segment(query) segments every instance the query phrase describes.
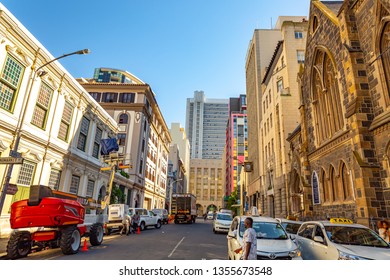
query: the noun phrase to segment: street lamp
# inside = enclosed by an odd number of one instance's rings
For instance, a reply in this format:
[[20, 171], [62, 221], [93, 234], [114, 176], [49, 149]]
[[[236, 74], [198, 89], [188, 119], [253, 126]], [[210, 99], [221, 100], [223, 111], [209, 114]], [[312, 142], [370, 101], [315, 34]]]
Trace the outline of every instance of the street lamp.
[[[26, 94], [23, 101], [22, 110], [21, 108], [22, 113], [21, 117], [18, 122], [15, 135], [16, 139], [12, 149], [9, 153], [10, 157], [20, 157], [20, 154], [17, 152], [18, 150], [21, 137], [21, 133], [24, 120], [26, 113], [26, 107], [29, 102], [33, 86], [36, 76], [41, 77], [48, 73], [44, 71], [40, 71], [42, 68], [50, 64], [55, 61], [63, 58], [68, 56], [75, 55], [86, 54], [90, 53], [90, 49], [84, 49], [70, 53], [64, 54], [45, 63], [39, 67], [35, 71], [32, 67], [33, 74], [28, 91], [27, 96]], [[0, 198], [0, 217], [1, 215], [6, 195], [7, 190], [9, 186], [10, 181], [13, 169], [13, 162], [8, 167], [8, 168]]]
[[172, 198], [173, 188], [173, 184], [177, 182], [184, 180], [182, 179], [178, 179], [174, 181], [173, 180], [170, 184], [169, 197], [169, 214], [171, 214], [172, 206]]

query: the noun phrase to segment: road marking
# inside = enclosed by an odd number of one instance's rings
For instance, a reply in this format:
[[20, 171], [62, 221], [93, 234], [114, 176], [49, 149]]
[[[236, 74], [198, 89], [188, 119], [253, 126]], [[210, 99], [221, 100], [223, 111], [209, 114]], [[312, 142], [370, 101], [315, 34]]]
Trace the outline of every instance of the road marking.
[[184, 236], [178, 243], [175, 247], [170, 254], [169, 256], [168, 254], [168, 258], [170, 258], [177, 248], [185, 238]]

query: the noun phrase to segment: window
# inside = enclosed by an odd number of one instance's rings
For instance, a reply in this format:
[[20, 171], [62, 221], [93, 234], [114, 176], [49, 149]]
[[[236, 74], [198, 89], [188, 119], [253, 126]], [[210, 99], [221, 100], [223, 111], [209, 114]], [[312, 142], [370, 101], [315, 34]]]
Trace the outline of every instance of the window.
[[281, 79], [277, 81], [277, 92], [281, 92], [283, 89], [283, 79]]
[[96, 158], [100, 157], [99, 156], [100, 146], [100, 142], [102, 138], [102, 131], [101, 129], [97, 127], [94, 142], [93, 151], [92, 156]]
[[387, 88], [387, 96], [384, 96], [387, 101], [387, 105], [390, 105], [390, 55], [388, 49], [389, 51], [390, 43], [390, 39], [388, 35], [390, 31], [390, 24], [389, 22], [384, 26], [380, 40], [380, 54], [384, 54], [381, 57], [382, 66], [384, 71], [385, 77], [385, 82], [384, 80], [385, 85]]
[[53, 169], [52, 168], [50, 175], [48, 186], [53, 189], [57, 190], [59, 189], [59, 185], [61, 176], [61, 171]]
[[342, 111], [339, 90], [339, 85], [337, 79], [336, 70], [331, 59], [326, 51], [322, 50], [317, 50], [315, 57], [315, 63], [313, 64], [312, 79], [312, 88], [311, 86], [312, 95], [315, 129], [314, 129], [317, 145], [319, 145], [325, 141], [333, 137], [334, 134], [342, 129], [344, 124], [344, 115]]
[[32, 184], [36, 166], [36, 164], [31, 162], [26, 161], [25, 160], [20, 169], [19, 175], [17, 181], [17, 185], [31, 186], [31, 183]]
[[108, 92], [104, 92], [106, 93], [103, 93], [102, 102], [110, 103], [113, 102], [117, 102], [117, 93]]
[[135, 99], [135, 93], [121, 93], [120, 96], [120, 102], [125, 103], [134, 103]]
[[47, 118], [52, 97], [53, 91], [46, 83], [42, 83], [39, 91], [37, 100], [32, 117], [31, 123], [35, 125], [40, 128], [44, 129], [46, 125]]
[[124, 113], [120, 115], [119, 118], [119, 124], [127, 124], [128, 122], [128, 115], [125, 113]]
[[80, 177], [75, 175], [72, 175], [71, 183], [70, 187], [69, 192], [74, 194], [78, 194], [79, 185], [80, 181]]
[[121, 146], [125, 146], [126, 136], [126, 134], [124, 133], [118, 133], [117, 137], [118, 139], [118, 145]]
[[4, 67], [0, 77], [0, 107], [10, 111], [13, 109], [14, 99], [24, 71], [24, 66], [17, 61], [11, 56], [7, 55]]
[[85, 151], [87, 138], [88, 136], [89, 126], [90, 120], [89, 120], [85, 117], [82, 118], [82, 119], [80, 131], [78, 141], [77, 148], [80, 150]]
[[297, 50], [297, 62], [301, 64], [301, 63], [304, 64], [305, 58], [305, 51], [301, 50]]
[[295, 31], [295, 39], [302, 39], [303, 37], [303, 33], [300, 31]]
[[344, 199], [352, 199], [353, 194], [352, 193], [352, 189], [349, 172], [348, 171], [346, 166], [344, 162], [342, 165], [342, 177], [343, 191]]
[[63, 113], [61, 120], [58, 136], [59, 139], [66, 141], [68, 140], [69, 133], [71, 121], [73, 113], [73, 105], [68, 102], [65, 102]]
[[91, 180], [88, 180], [87, 188], [86, 197], [90, 197], [91, 198], [93, 197], [94, 189], [95, 182]]
[[95, 101], [100, 102], [101, 93], [95, 92], [90, 92], [89, 95], [90, 93], [91, 97], [95, 99]]

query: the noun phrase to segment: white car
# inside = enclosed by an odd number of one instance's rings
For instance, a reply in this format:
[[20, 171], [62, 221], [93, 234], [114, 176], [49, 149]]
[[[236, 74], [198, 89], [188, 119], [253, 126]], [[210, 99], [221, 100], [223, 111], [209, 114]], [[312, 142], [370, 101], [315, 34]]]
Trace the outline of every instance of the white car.
[[138, 224], [139, 226], [141, 231], [145, 230], [148, 226], [153, 226], [158, 229], [161, 227], [162, 223], [162, 218], [160, 215], [153, 213], [153, 212], [143, 208], [129, 208], [129, 214], [132, 218], [135, 213], [139, 213], [140, 219]]
[[276, 218], [280, 223], [289, 235], [292, 240], [294, 240], [296, 239], [296, 235], [299, 229], [302, 224], [302, 222], [300, 221], [291, 220], [287, 219]]
[[[273, 218], [257, 216], [251, 216], [253, 223], [252, 228], [257, 232], [257, 260], [301, 260], [300, 253], [297, 246], [289, 237], [287, 233], [278, 221]], [[228, 258], [231, 260], [239, 260], [242, 253], [234, 253], [235, 250], [243, 246], [243, 235], [245, 231], [244, 220], [249, 216], [236, 216], [233, 220], [228, 233]]]
[[214, 233], [223, 232], [228, 232], [233, 219], [232, 215], [228, 213], [218, 213], [217, 212], [216, 217], [213, 222], [213, 231]]
[[351, 220], [345, 219], [331, 219], [328, 221], [314, 221], [304, 222], [301, 226], [296, 236], [296, 241], [301, 252], [303, 259], [314, 260], [360, 260], [375, 259], [390, 260], [390, 245], [386, 242], [374, 231], [365, 226], [358, 224], [354, 224]]
[[207, 213], [206, 219], [209, 220], [213, 220], [214, 218], [214, 212], [210, 211]]

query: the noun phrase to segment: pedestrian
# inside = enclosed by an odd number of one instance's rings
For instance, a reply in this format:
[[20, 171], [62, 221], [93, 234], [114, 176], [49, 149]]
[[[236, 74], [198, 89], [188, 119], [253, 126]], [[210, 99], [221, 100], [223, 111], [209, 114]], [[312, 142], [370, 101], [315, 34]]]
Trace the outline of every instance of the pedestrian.
[[131, 218], [129, 214], [126, 214], [124, 220], [122, 221], [123, 225], [120, 233], [121, 236], [124, 232], [127, 235], [131, 234], [130, 233], [131, 222]]
[[244, 221], [244, 225], [246, 229], [244, 233], [243, 240], [243, 245], [239, 248], [234, 251], [237, 255], [242, 250], [242, 254], [241, 259], [246, 260], [256, 260], [257, 258], [257, 239], [256, 232], [252, 227], [253, 223], [253, 219], [251, 217], [247, 217]]
[[136, 231], [139, 225], [140, 217], [138, 213], [139, 212], [135, 212], [135, 213], [132, 218], [132, 233], [136, 233]]
[[206, 221], [207, 217], [207, 213], [205, 213], [204, 216], [204, 221]]
[[378, 232], [381, 237], [387, 242], [389, 243], [390, 241], [390, 236], [389, 238], [390, 232], [389, 226], [387, 221], [383, 220], [378, 222]]

